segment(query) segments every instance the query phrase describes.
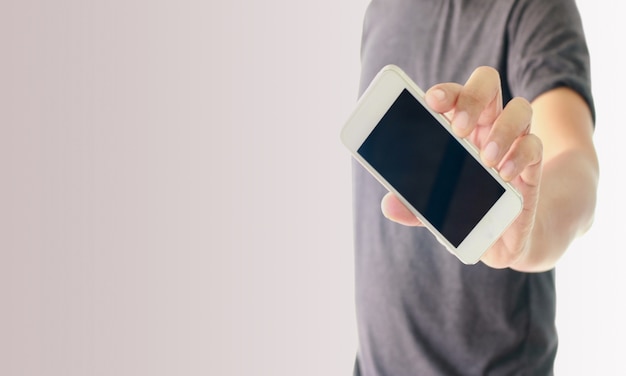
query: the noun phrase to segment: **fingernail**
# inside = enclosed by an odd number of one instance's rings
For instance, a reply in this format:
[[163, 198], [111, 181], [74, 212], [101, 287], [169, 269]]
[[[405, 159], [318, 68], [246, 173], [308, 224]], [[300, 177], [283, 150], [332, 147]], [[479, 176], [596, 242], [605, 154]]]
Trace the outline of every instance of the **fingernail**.
[[492, 141], [487, 145], [483, 151], [483, 158], [488, 162], [495, 162], [497, 158], [499, 149], [497, 144], [496, 143]]
[[455, 115], [452, 125], [454, 129], [455, 129], [460, 133], [464, 133], [464, 132], [468, 127], [468, 114], [465, 112], [460, 112]]
[[515, 165], [513, 161], [507, 161], [502, 167], [500, 170], [500, 176], [507, 181], [512, 179], [515, 167]]
[[431, 95], [435, 97], [438, 101], [444, 101], [446, 97], [446, 95], [444, 91], [440, 89], [436, 89], [431, 92]]

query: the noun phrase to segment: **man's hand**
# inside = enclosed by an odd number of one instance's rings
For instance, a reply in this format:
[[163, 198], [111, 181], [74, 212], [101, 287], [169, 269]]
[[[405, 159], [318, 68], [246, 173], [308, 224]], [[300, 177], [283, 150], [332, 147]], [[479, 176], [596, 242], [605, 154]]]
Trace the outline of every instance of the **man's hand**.
[[[523, 211], [497, 242], [485, 253], [481, 260], [490, 267], [499, 268], [514, 266], [530, 249], [531, 237], [536, 215], [542, 171], [542, 162], [543, 148], [541, 140], [530, 132], [533, 111], [529, 102], [521, 98], [513, 98], [503, 109], [501, 86], [498, 72], [488, 67], [480, 67], [474, 71], [465, 85], [450, 83], [438, 84], [429, 89], [426, 94], [426, 101], [433, 110], [444, 114], [451, 120], [452, 128], [456, 135], [467, 138], [480, 150], [482, 160], [487, 166], [496, 168], [504, 180], [510, 181], [524, 197]], [[388, 218], [399, 223], [414, 226], [422, 224], [394, 195], [389, 193], [383, 199], [381, 204], [384, 215]]]

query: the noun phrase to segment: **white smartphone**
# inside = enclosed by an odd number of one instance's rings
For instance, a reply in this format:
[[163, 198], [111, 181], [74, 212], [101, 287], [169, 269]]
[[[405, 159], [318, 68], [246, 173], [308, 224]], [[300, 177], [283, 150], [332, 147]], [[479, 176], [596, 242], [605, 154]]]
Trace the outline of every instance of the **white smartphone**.
[[497, 171], [482, 164], [477, 150], [469, 141], [454, 135], [447, 119], [442, 115], [431, 110], [425, 103], [423, 91], [397, 66], [389, 65], [380, 71], [360, 98], [354, 111], [341, 131], [341, 140], [359, 162], [390, 191], [394, 193], [423, 223], [448, 250], [466, 264], [476, 264], [485, 251], [496, 241], [522, 210], [522, 197], [513, 186], [501, 179]]

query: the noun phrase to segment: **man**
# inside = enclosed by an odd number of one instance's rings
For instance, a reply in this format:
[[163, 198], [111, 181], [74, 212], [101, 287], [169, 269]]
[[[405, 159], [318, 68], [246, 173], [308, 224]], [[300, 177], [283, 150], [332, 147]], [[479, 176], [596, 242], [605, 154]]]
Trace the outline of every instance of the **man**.
[[360, 166], [354, 164], [356, 293], [359, 346], [354, 375], [372, 376], [435, 375], [552, 375], [556, 348], [554, 267], [573, 239], [586, 231], [593, 221], [599, 169], [593, 140], [594, 110], [590, 80], [588, 51], [575, 0], [372, 0], [367, 11], [363, 31], [361, 91], [385, 64], [397, 64], [422, 87], [430, 87], [425, 96], [430, 107], [448, 116], [457, 135], [469, 138], [479, 149], [484, 163], [494, 167], [524, 195], [524, 211], [476, 266], [466, 266], [444, 249], [407, 209]]

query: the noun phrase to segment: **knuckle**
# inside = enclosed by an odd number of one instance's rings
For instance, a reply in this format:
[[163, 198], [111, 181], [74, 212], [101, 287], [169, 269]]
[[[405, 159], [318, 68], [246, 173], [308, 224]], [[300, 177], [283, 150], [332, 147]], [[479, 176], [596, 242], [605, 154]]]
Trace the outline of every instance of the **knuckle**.
[[497, 70], [493, 67], [484, 65], [476, 68], [476, 73], [478, 73], [483, 74], [492, 78], [499, 78], [499, 74]]
[[543, 143], [541, 139], [537, 136], [533, 134], [531, 134], [532, 138], [534, 141], [535, 145], [535, 149], [540, 157], [543, 153]]
[[540, 138], [532, 133], [525, 136], [524, 138], [526, 146], [525, 148], [525, 154], [527, 155], [526, 159], [531, 163], [533, 163], [541, 160], [543, 155], [543, 144]]
[[525, 98], [521, 97], [515, 97], [510, 100], [509, 104], [513, 106], [519, 110], [519, 111], [523, 111], [527, 113], [528, 116], [531, 116], [533, 111], [531, 103]]

